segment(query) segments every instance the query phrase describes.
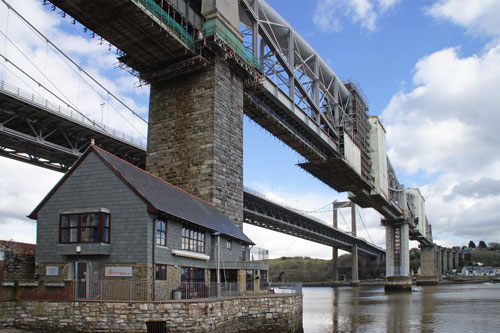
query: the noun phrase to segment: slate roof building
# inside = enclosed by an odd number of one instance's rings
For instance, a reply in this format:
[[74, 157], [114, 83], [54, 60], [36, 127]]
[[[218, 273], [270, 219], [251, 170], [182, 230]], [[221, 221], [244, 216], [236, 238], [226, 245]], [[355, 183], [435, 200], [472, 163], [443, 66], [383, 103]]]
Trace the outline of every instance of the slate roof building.
[[465, 276], [495, 276], [495, 270], [493, 267], [489, 266], [464, 266], [462, 270], [462, 275]]
[[90, 298], [91, 284], [122, 280], [164, 283], [162, 299], [172, 298], [172, 291], [190, 283], [208, 284], [216, 281], [218, 261], [221, 282], [239, 282], [239, 287], [255, 291], [263, 281], [267, 281], [268, 265], [249, 261], [249, 247], [254, 244], [238, 227], [214, 206], [142, 170], [95, 146], [91, 146], [55, 186], [28, 217], [37, 220], [37, 245], [36, 260], [39, 278], [43, 280], [77, 280], [79, 298]]

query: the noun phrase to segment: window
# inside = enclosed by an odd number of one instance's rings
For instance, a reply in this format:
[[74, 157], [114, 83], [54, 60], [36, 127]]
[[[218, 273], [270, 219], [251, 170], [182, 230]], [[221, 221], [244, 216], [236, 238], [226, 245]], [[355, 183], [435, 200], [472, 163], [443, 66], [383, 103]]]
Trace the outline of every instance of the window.
[[167, 280], [167, 265], [161, 264], [156, 264], [155, 269], [155, 279], [158, 280]]
[[166, 246], [166, 245], [167, 225], [165, 221], [161, 220], [157, 220], [156, 227], [156, 243], [157, 245]]
[[182, 249], [196, 252], [205, 253], [205, 233], [203, 232], [192, 229], [183, 226], [182, 231]]
[[101, 242], [106, 243], [110, 243], [110, 214], [101, 212], [95, 212], [91, 213], [65, 214], [60, 214], [60, 243], [97, 243]]
[[255, 290], [254, 289], [254, 274], [253, 270], [246, 270], [246, 290], [251, 291]]
[[181, 281], [182, 283], [191, 282], [197, 282], [195, 283], [205, 282], [205, 269], [201, 268], [186, 267], [182, 267], [181, 272]]
[[244, 261], [247, 261], [247, 253], [246, 248], [244, 244], [242, 244], [241, 247], [242, 255], [242, 259], [240, 260]]
[[266, 290], [268, 286], [268, 281], [267, 283], [268, 275], [266, 270], [260, 270], [260, 290]]
[[232, 241], [231, 239], [227, 239], [227, 241], [226, 246], [228, 250], [232, 250]]

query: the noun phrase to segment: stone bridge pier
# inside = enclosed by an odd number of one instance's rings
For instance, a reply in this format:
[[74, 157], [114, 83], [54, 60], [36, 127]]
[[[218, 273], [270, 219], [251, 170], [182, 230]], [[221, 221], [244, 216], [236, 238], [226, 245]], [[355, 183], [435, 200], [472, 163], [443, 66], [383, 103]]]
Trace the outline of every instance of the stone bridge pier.
[[243, 80], [229, 65], [226, 61], [218, 61], [199, 70], [180, 77], [151, 84], [147, 158], [146, 163], [146, 170], [180, 188], [213, 204], [241, 228], [243, 221]]
[[391, 221], [383, 220], [386, 230], [386, 270], [385, 291], [410, 291], [411, 289], [412, 279], [410, 275], [409, 246], [409, 224], [405, 221]]
[[439, 251], [436, 246], [433, 245], [429, 246], [420, 246], [420, 273], [417, 279], [417, 285], [428, 285], [437, 284], [439, 280], [441, 275], [439, 269], [438, 261], [440, 260]]

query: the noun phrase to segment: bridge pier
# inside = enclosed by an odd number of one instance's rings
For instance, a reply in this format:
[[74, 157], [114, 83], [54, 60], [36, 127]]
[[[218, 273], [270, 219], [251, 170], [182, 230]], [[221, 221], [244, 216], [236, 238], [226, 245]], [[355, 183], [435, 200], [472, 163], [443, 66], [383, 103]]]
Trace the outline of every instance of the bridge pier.
[[[335, 286], [340, 284], [339, 280], [338, 261], [338, 248], [334, 247], [332, 247], [332, 284]], [[337, 210], [335, 207], [335, 203], [334, 201], [333, 208], [333, 228], [337, 229], [338, 227], [338, 219]]]
[[447, 250], [448, 249], [444, 248], [442, 250], [442, 259], [443, 275], [446, 275], [448, 272], [448, 255]]
[[442, 252], [440, 247], [438, 246], [436, 246], [436, 268], [438, 276], [439, 281], [440, 280], [442, 275]]
[[408, 223], [404, 222], [385, 221], [386, 233], [386, 270], [385, 291], [411, 291], [412, 280], [410, 274], [409, 249], [409, 227]]
[[420, 248], [420, 273], [417, 279], [417, 285], [430, 285], [437, 284], [439, 280], [440, 276], [438, 273], [437, 265], [436, 265], [438, 257], [436, 250], [434, 246], [426, 246]]
[[453, 255], [451, 251], [451, 249], [447, 249], [446, 251], [448, 262], [447, 266], [448, 270], [447, 274], [452, 274], [453, 272]]
[[199, 70], [183, 76], [151, 84], [148, 145], [146, 164], [146, 170], [180, 188], [213, 204], [241, 228], [243, 221], [243, 80], [229, 65], [226, 61], [217, 61]]
[[[350, 286], [358, 286], [360, 285], [359, 276], [359, 270], [358, 251], [358, 247], [355, 243], [352, 249], [352, 270]], [[351, 224], [352, 236], [356, 236], [357, 233], [356, 228], [356, 204], [351, 202]]]

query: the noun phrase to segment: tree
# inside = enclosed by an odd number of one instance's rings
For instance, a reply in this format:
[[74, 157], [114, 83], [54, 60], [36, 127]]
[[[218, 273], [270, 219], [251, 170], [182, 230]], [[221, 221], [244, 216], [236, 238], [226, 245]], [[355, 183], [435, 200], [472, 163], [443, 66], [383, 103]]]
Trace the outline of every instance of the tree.
[[469, 250], [470, 249], [472, 249], [476, 248], [476, 247], [475, 243], [471, 240], [468, 245]]
[[488, 247], [494, 250], [496, 250], [500, 249], [500, 243], [495, 242], [491, 242], [488, 245], [490, 246]]
[[485, 242], [481, 240], [478, 245], [478, 248], [485, 249], [487, 248], [487, 246]]

